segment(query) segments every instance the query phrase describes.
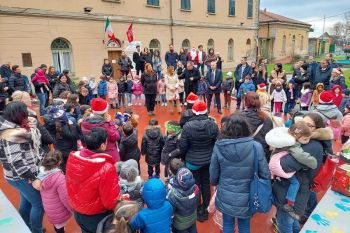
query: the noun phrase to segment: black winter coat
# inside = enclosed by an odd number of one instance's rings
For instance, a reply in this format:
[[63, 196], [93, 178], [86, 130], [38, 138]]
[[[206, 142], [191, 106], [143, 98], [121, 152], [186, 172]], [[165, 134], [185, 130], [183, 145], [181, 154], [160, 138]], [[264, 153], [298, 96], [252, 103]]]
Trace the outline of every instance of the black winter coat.
[[197, 115], [199, 116], [194, 116], [184, 125], [179, 142], [179, 148], [181, 152], [184, 156], [186, 161], [194, 165], [198, 165], [198, 166], [210, 164], [213, 148], [218, 136], [219, 130], [217, 125], [214, 120], [210, 118], [206, 115]]
[[111, 64], [103, 64], [102, 69], [102, 74], [105, 76], [113, 76], [114, 73], [113, 68]]
[[11, 77], [12, 73], [12, 72], [11, 68], [5, 65], [2, 65], [0, 68], [0, 75], [4, 78], [10, 79], [9, 78]]
[[51, 88], [54, 88], [56, 84], [58, 81], [58, 75], [56, 74], [47, 74], [47, 76], [46, 74], [47, 78], [49, 81]]
[[117, 83], [118, 89], [118, 93], [125, 93], [127, 89], [127, 82], [124, 80], [119, 80]]
[[138, 146], [138, 142], [136, 132], [136, 130], [134, 130], [134, 131], [131, 135], [128, 136], [124, 136], [121, 140], [119, 146], [119, 152], [121, 160], [122, 161], [126, 161], [130, 159], [133, 159], [139, 162], [141, 154], [140, 150]]
[[128, 80], [126, 83], [126, 93], [131, 93], [132, 95], [133, 91], [132, 89], [133, 85], [133, 81], [132, 80]]
[[156, 73], [151, 74], [153, 75], [149, 75], [145, 73], [141, 75], [141, 83], [143, 88], [144, 94], [157, 94], [157, 77]]
[[[47, 89], [45, 87], [45, 83], [40, 83], [36, 81], [34, 82], [33, 83], [35, 89], [35, 93], [37, 93], [35, 94], [42, 93], [41, 90], [42, 88], [44, 92], [44, 93], [48, 93]], [[50, 84], [49, 83], [48, 85], [47, 85], [50, 90], [51, 88]]]
[[158, 165], [161, 161], [161, 154], [164, 144], [164, 139], [161, 133], [160, 128], [159, 126], [148, 126], [142, 139], [141, 148], [141, 153], [146, 156], [146, 163], [152, 166], [154, 165]]
[[252, 74], [252, 80], [257, 90], [257, 85], [262, 84], [260, 83], [264, 83], [267, 87], [268, 85], [267, 79], [268, 80], [267, 72], [265, 73], [265, 77], [262, 72], [257, 72], [255, 77], [254, 78]]
[[69, 91], [73, 93], [74, 92], [71, 86], [67, 83], [58, 82], [57, 84], [56, 82], [55, 88], [53, 90], [53, 96], [54, 98], [58, 98], [61, 93], [65, 91]]
[[134, 52], [133, 55], [133, 62], [135, 63], [137, 71], [138, 70], [143, 70], [144, 66], [144, 61], [141, 61], [141, 57], [139, 53], [138, 52]]
[[180, 158], [180, 151], [178, 147], [178, 141], [181, 136], [181, 133], [179, 133], [175, 134], [169, 135], [165, 137], [165, 142], [161, 155], [161, 163], [164, 165], [168, 165], [171, 159], [176, 158]]
[[181, 128], [183, 128], [186, 123], [194, 116], [192, 109], [188, 109], [184, 112], [183, 112], [179, 123]]
[[9, 89], [5, 91], [4, 88], [7, 87], [8, 87], [8, 86], [7, 82], [3, 81], [5, 82], [0, 82], [0, 97], [7, 98], [9, 95]]
[[[198, 83], [200, 79], [200, 73], [198, 69], [194, 67], [192, 68], [194, 69], [190, 70], [186, 69], [183, 75], [185, 80], [184, 83], [184, 88], [186, 93], [188, 93], [191, 91], [195, 92], [196, 94], [198, 87]], [[193, 77], [193, 81], [190, 80], [190, 77]]]
[[25, 79], [24, 79], [23, 75], [16, 73], [11, 76], [9, 80], [9, 85], [11, 92], [18, 91], [16, 90], [23, 91], [27, 91]]
[[147, 53], [142, 53], [141, 58], [140, 56], [140, 61], [144, 63], [144, 64], [149, 63], [149, 64], [153, 64], [152, 61], [152, 55], [151, 53], [145, 54]]
[[222, 82], [222, 91], [225, 92], [232, 91], [234, 86], [234, 81], [233, 83], [232, 77], [227, 77], [225, 81]]

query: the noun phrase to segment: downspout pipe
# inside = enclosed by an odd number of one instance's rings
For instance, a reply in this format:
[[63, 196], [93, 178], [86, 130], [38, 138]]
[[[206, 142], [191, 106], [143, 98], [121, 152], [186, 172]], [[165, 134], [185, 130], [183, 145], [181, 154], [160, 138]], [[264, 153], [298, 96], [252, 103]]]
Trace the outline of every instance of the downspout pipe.
[[173, 24], [174, 26], [173, 17], [173, 0], [169, 0], [170, 6], [170, 26], [171, 40], [171, 44], [175, 43], [174, 42], [173, 33]]

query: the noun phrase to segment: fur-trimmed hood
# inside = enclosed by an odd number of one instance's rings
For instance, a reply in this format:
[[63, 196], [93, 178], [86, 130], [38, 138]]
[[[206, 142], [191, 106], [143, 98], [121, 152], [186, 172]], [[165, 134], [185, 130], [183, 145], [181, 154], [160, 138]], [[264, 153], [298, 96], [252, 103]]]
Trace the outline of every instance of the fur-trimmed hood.
[[333, 133], [331, 128], [327, 127], [326, 128], [322, 128], [316, 129], [316, 130], [312, 132], [311, 139], [320, 140], [333, 140]]
[[295, 138], [288, 133], [288, 128], [284, 127], [276, 127], [268, 132], [265, 137], [266, 143], [270, 146], [274, 148], [280, 148], [289, 147], [295, 144], [296, 143]]

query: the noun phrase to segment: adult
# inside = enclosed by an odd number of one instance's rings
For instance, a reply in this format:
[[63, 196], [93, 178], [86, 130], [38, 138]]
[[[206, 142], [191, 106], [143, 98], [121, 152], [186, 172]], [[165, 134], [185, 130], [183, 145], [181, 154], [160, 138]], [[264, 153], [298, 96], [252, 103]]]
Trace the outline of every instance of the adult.
[[47, 76], [47, 78], [49, 81], [51, 88], [53, 89], [58, 81], [58, 75], [54, 66], [50, 66], [48, 70], [48, 72], [46, 76]]
[[216, 56], [213, 48], [210, 48], [208, 51], [208, 53], [206, 57], [205, 64], [207, 66], [207, 70], [210, 70], [211, 66], [211, 64], [214, 60], [215, 63], [217, 60], [217, 56]]
[[171, 43], [169, 46], [169, 51], [166, 52], [165, 56], [165, 60], [167, 67], [172, 66], [172, 67], [176, 67], [179, 55], [178, 54], [174, 49], [174, 47]]
[[215, 61], [211, 62], [211, 67], [209, 71], [207, 72], [206, 76], [206, 80], [208, 87], [208, 93], [207, 91], [208, 97], [208, 113], [210, 113], [210, 109], [213, 95], [215, 95], [215, 98], [217, 103], [218, 113], [222, 115], [221, 106], [221, 102], [220, 97], [222, 80], [223, 78], [222, 71], [218, 69], [217, 70], [217, 65]]
[[178, 56], [178, 61], [180, 61], [184, 67], [185, 66], [186, 66], [188, 60], [188, 56], [184, 48], [181, 48]]
[[188, 61], [192, 62], [195, 65], [199, 64], [198, 63], [198, 52], [197, 52], [195, 47], [194, 47], [189, 51], [188, 52]]
[[121, 75], [124, 77], [126, 77], [129, 73], [130, 69], [134, 68], [132, 66], [132, 62], [130, 58], [126, 55], [124, 51], [123, 51], [121, 56], [118, 62], [118, 63], [120, 66]]
[[42, 80], [46, 79], [46, 76], [43, 70], [39, 68], [35, 75], [36, 81], [33, 82], [35, 92], [40, 102], [40, 107], [39, 105], [40, 113], [43, 116], [45, 113], [45, 108], [49, 93], [50, 93], [50, 89], [51, 87], [49, 83], [42, 82], [38, 82], [38, 80]]
[[293, 77], [294, 81], [295, 81], [298, 92], [298, 97], [302, 96], [301, 95], [301, 90], [303, 86], [303, 84], [310, 81], [310, 73], [308, 71], [308, 65], [306, 64], [304, 64], [300, 66], [300, 71], [299, 75]]
[[167, 72], [164, 77], [165, 81], [166, 91], [166, 99], [168, 102], [168, 104], [167, 105], [170, 113], [173, 114], [174, 110], [174, 104], [176, 105], [177, 111], [180, 115], [181, 113], [181, 106], [179, 102], [179, 94], [178, 90], [179, 86], [180, 83], [177, 75], [175, 72], [174, 67], [170, 66], [167, 68]]
[[267, 86], [268, 86], [268, 77], [267, 72], [265, 68], [264, 64], [260, 64], [257, 69], [257, 73], [255, 78], [252, 78], [254, 85], [255, 83], [256, 89], [258, 89], [258, 85], [263, 83], [264, 84]]
[[308, 71], [310, 78], [310, 80], [314, 80], [315, 76], [315, 73], [318, 66], [318, 64], [315, 60], [314, 62], [314, 58], [313, 56], [309, 56], [308, 63]]
[[314, 112], [318, 113], [323, 119], [326, 124], [328, 122], [326, 121], [335, 120], [342, 120], [343, 116], [339, 109], [338, 108], [333, 102], [333, 97], [334, 95], [332, 91], [322, 91], [319, 97], [319, 104], [315, 106]]
[[145, 64], [149, 63], [152, 64], [152, 54], [147, 46], [146, 48], [145, 46], [144, 50], [141, 55], [141, 61], [145, 62], [143, 63]]
[[207, 112], [207, 106], [203, 101], [199, 101], [194, 104], [192, 109], [194, 114], [184, 126], [179, 141], [179, 148], [186, 162], [186, 167], [191, 170], [195, 179], [197, 185], [200, 189], [202, 198], [202, 204], [199, 205], [197, 209], [197, 219], [202, 222], [208, 219], [208, 213], [207, 208], [210, 201], [210, 192], [209, 169], [213, 148], [217, 138], [219, 130], [217, 125], [213, 119], [208, 117]]
[[[223, 214], [223, 233], [234, 233], [235, 225], [235, 218], [238, 218], [238, 228], [240, 233], [250, 233], [250, 223], [251, 215], [249, 206], [250, 188], [250, 184], [254, 177], [254, 159], [258, 159], [258, 173], [260, 178], [265, 179], [270, 179], [270, 174], [268, 166], [262, 146], [251, 137], [251, 132], [248, 123], [243, 115], [239, 114], [234, 114], [229, 117], [223, 125], [219, 140], [215, 144], [211, 160], [210, 169], [210, 180], [213, 185], [218, 185], [215, 203], [216, 208]], [[238, 171], [233, 173], [232, 170]]]
[[79, 151], [72, 151], [69, 157], [67, 165], [66, 178], [68, 200], [74, 211], [74, 216], [83, 233], [95, 233], [99, 222], [113, 211], [117, 202], [120, 192], [118, 181], [118, 176], [114, 166], [115, 160], [108, 154], [105, 151], [108, 145], [107, 139], [108, 135], [104, 128], [96, 127], [86, 134], [84, 140], [87, 147]]
[[331, 89], [334, 85], [338, 85], [341, 86], [343, 90], [347, 88], [347, 86], [345, 82], [345, 77], [344, 77], [339, 69], [340, 68], [333, 68], [331, 73], [331, 77], [330, 81]]
[[[238, 93], [240, 86], [244, 81], [245, 77], [252, 74], [252, 70], [250, 66], [248, 65], [247, 61], [247, 57], [242, 57], [239, 65], [237, 65], [237, 66], [234, 73], [235, 79], [235, 86], [237, 93]], [[241, 99], [239, 98], [237, 98], [237, 104], [236, 108], [239, 109], [241, 104]]]
[[330, 85], [330, 81], [332, 69], [330, 65], [326, 59], [322, 59], [320, 64], [318, 68], [317, 68], [315, 72], [315, 76], [313, 80], [312, 79], [312, 83], [313, 89], [317, 84], [318, 83], [323, 83], [325, 88], [325, 90], [329, 90], [331, 88]]
[[284, 86], [285, 86], [287, 79], [285, 71], [283, 69], [283, 65], [280, 63], [276, 63], [273, 70], [272, 70], [269, 78], [270, 88], [270, 94], [274, 91], [276, 87], [276, 83], [279, 82]]
[[300, 76], [300, 72], [301, 62], [299, 61], [297, 62], [295, 62], [293, 66], [293, 72], [292, 77]]
[[87, 135], [93, 128], [100, 127], [105, 129], [107, 133], [107, 142], [105, 153], [111, 155], [115, 162], [120, 161], [120, 156], [116, 144], [120, 139], [120, 134], [111, 118], [111, 117], [108, 113], [108, 103], [104, 99], [98, 98], [94, 98], [91, 102], [91, 108], [92, 114], [86, 120], [81, 123], [81, 128], [83, 135]]
[[1, 66], [0, 69], [0, 74], [3, 79], [8, 82], [10, 77], [11, 77], [12, 73], [11, 67], [11, 63], [9, 62], [7, 62]]
[[37, 177], [41, 160], [44, 154], [40, 148], [38, 138], [34, 137], [30, 130], [33, 126], [33, 124], [29, 122], [27, 106], [23, 103], [15, 101], [8, 104], [5, 109], [2, 117], [0, 117], [0, 160], [3, 166], [3, 170], [4, 176], [7, 182], [20, 193], [20, 201], [19, 212], [23, 220], [33, 233], [43, 233], [42, 224], [44, 212], [41, 198], [39, 190], [41, 186], [41, 182]]
[[264, 152], [266, 156], [266, 160], [269, 161], [270, 151], [269, 145], [265, 142], [265, 136], [273, 127], [273, 123], [270, 117], [260, 110], [261, 104], [258, 95], [254, 92], [247, 92], [245, 99], [245, 109], [241, 113], [246, 119], [248, 123], [254, 139], [262, 145]]
[[62, 92], [68, 91], [72, 93], [74, 92], [73, 87], [69, 84], [70, 80], [65, 75], [61, 75], [63, 76], [60, 76], [57, 83], [56, 84], [54, 89], [53, 90], [53, 98], [58, 98]]
[[256, 80], [258, 73], [258, 67], [255, 61], [253, 61], [252, 60], [251, 65], [252, 72], [250, 76], [251, 76], [251, 80], [252, 80], [254, 84], [256, 89], [257, 89], [257, 85], [254, 83], [256, 83], [255, 79]]
[[101, 70], [102, 75], [103, 75], [108, 78], [109, 77], [113, 77], [114, 73], [114, 71], [113, 67], [110, 63], [109, 59], [104, 59], [104, 64], [102, 66], [102, 72]]
[[329, 64], [332, 70], [334, 68], [339, 68], [339, 65], [335, 59], [333, 59], [333, 54], [329, 53], [328, 52], [325, 56], [325, 58]]
[[184, 106], [185, 90], [184, 84], [185, 86], [184, 79], [184, 73], [185, 69], [183, 63], [180, 61], [178, 61], [176, 69], [176, 71], [175, 71], [178, 77], [179, 81], [178, 94], [179, 92], [179, 100], [182, 106], [183, 104]]
[[143, 91], [145, 96], [145, 102], [147, 109], [148, 115], [155, 115], [154, 111], [156, 95], [157, 95], [157, 76], [155, 72], [154, 72], [151, 64], [147, 63], [145, 66], [145, 72], [142, 74], [141, 79], [141, 83], [143, 87]]
[[197, 93], [198, 85], [198, 83], [200, 79], [200, 73], [198, 69], [194, 67], [194, 63], [192, 62], [188, 62], [185, 70], [183, 76], [184, 80], [184, 84], [186, 97], [192, 92], [195, 94]]
[[203, 51], [203, 45], [199, 45], [198, 48], [198, 60], [197, 69], [200, 70], [202, 76], [204, 76], [204, 70], [205, 62], [207, 57], [205, 51]]
[[19, 90], [20, 91], [24, 91], [29, 92], [28, 88], [27, 83], [29, 80], [25, 76], [21, 74], [21, 71], [18, 65], [13, 65], [12, 68], [12, 72], [13, 72], [9, 80], [9, 86], [11, 94], [15, 91]]
[[141, 51], [140, 45], [138, 45], [136, 46], [136, 50], [133, 54], [133, 62], [135, 63], [136, 69], [136, 74], [139, 75], [141, 71], [141, 75], [144, 71], [144, 63], [141, 59], [142, 52]]
[[160, 79], [162, 74], [162, 60], [160, 55], [160, 51], [156, 49], [153, 53], [152, 60], [153, 69], [156, 73], [158, 77], [158, 79]]

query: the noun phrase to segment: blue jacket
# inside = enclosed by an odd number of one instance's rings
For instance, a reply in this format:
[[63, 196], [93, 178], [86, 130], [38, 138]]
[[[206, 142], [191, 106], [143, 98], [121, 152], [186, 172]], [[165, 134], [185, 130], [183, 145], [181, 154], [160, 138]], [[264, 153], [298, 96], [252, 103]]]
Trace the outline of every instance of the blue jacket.
[[174, 51], [175, 52], [168, 52], [170, 51], [166, 52], [165, 59], [167, 66], [167, 67], [172, 66], [174, 67], [174, 70], [177, 66], [178, 57], [178, 53]]
[[318, 63], [314, 61], [314, 62], [308, 64], [308, 71], [307, 71], [309, 74], [311, 80], [314, 80], [316, 70], [318, 66]]
[[132, 228], [136, 230], [140, 229], [142, 233], [170, 233], [171, 220], [173, 212], [173, 208], [171, 204], [166, 200], [166, 189], [162, 182], [158, 179], [154, 178], [147, 181], [144, 186], [142, 195], [145, 202], [148, 208], [144, 208], [135, 216], [131, 222]]
[[287, 102], [290, 103], [296, 102], [296, 101], [298, 98], [298, 89], [295, 85], [293, 88], [293, 99], [291, 99], [291, 91], [290, 93], [289, 88], [286, 88], [285, 91], [287, 99]]
[[97, 88], [98, 96], [106, 96], [107, 94], [107, 82], [105, 81], [100, 81], [98, 84], [98, 90]]
[[350, 96], [344, 96], [342, 100], [339, 108], [341, 112], [343, 112], [345, 108], [346, 104], [350, 103]]
[[207, 82], [203, 79], [199, 81], [198, 85], [197, 94], [200, 95], [206, 95], [208, 90], [208, 86]]
[[255, 86], [253, 82], [251, 81], [248, 83], [243, 82], [240, 86], [237, 96], [237, 98], [243, 98], [244, 94], [248, 92], [254, 92], [255, 90]]
[[325, 88], [325, 90], [329, 90], [331, 88], [330, 86], [330, 82], [331, 74], [332, 70], [330, 66], [329, 66], [324, 70], [321, 69], [321, 66], [318, 66], [315, 73], [315, 77], [312, 83], [314, 88], [317, 84], [318, 83], [323, 83]]
[[215, 144], [210, 166], [210, 180], [213, 185], [218, 185], [217, 194], [215, 201], [216, 208], [223, 213], [233, 217], [244, 218], [242, 219], [250, 218], [251, 216], [249, 205], [250, 184], [253, 179], [254, 173], [253, 162], [254, 164], [254, 154], [255, 152], [258, 160], [258, 173], [260, 178], [265, 179], [270, 179], [270, 174], [264, 151], [260, 143], [256, 142], [252, 137], [243, 137], [245, 138], [231, 139], [226, 139], [218, 140]]

